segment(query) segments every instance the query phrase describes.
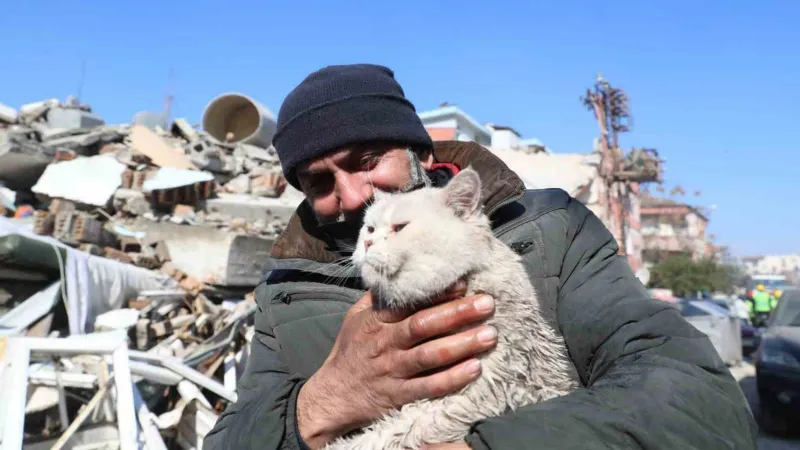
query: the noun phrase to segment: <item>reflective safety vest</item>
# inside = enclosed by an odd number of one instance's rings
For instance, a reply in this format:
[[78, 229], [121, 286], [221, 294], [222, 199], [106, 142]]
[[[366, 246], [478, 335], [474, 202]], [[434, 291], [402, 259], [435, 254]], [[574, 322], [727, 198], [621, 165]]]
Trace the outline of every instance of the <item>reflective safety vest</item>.
[[768, 313], [772, 310], [771, 300], [771, 296], [766, 292], [762, 291], [758, 291], [753, 294], [754, 309], [756, 313]]

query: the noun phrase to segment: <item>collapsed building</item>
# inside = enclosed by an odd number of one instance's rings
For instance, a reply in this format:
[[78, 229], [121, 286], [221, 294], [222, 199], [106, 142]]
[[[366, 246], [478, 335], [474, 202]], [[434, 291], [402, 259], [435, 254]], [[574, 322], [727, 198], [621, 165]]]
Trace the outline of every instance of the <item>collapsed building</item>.
[[261, 265], [303, 196], [285, 182], [271, 140], [275, 130], [274, 115], [261, 104], [241, 94], [225, 94], [208, 103], [201, 127], [180, 118], [170, 122], [155, 114], [137, 114], [131, 124], [110, 125], [77, 99], [39, 101], [16, 109], [0, 104], [0, 381], [8, 395], [0, 396], [0, 448], [202, 448], [202, 440], [229, 402], [236, 400], [236, 382], [245, 368], [256, 308], [252, 292], [261, 277]]

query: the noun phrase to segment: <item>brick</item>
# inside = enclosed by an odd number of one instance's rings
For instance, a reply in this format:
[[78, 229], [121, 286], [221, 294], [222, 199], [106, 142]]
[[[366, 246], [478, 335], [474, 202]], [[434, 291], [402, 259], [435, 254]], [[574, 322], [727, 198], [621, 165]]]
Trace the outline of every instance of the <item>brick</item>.
[[54, 231], [56, 215], [44, 210], [39, 210], [34, 213], [34, 217], [33, 232], [39, 235], [52, 235]]
[[137, 253], [141, 252], [142, 248], [141, 243], [134, 237], [128, 236], [124, 236], [120, 238], [120, 248], [123, 252], [128, 253]]

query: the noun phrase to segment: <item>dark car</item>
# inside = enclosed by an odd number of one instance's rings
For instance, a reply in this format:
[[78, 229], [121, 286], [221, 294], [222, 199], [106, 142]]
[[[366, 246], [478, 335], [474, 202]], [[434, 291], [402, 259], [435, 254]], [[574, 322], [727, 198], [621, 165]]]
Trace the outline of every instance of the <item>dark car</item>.
[[783, 295], [776, 308], [771, 315], [766, 329], [761, 338], [761, 343], [755, 358], [756, 372], [761, 411], [762, 426], [769, 431], [782, 432], [788, 431], [792, 421], [800, 419], [800, 290], [788, 290]]

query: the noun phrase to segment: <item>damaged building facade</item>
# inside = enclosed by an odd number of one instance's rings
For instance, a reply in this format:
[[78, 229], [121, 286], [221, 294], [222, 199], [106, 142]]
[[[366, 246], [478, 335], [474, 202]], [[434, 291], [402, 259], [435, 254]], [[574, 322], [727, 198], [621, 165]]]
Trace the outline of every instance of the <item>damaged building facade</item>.
[[518, 174], [528, 189], [561, 188], [583, 203], [599, 217], [616, 238], [633, 270], [638, 274], [645, 268], [642, 252], [644, 247], [640, 218], [640, 183], [658, 180], [659, 168], [654, 173], [641, 170], [644, 162], [650, 162], [651, 158], [639, 151], [632, 152], [624, 158], [615, 155], [604, 146], [600, 138], [595, 140], [593, 150], [586, 153], [554, 153], [537, 139], [523, 139], [517, 131], [510, 127], [491, 123], [482, 126], [474, 119], [454, 105], [445, 105], [437, 109], [420, 113], [420, 117], [433, 140], [467, 140], [479, 143], [491, 151]]
[[644, 237], [644, 261], [647, 266], [651, 266], [666, 258], [676, 256], [688, 256], [694, 259], [709, 258], [715, 255], [714, 246], [707, 235], [708, 218], [697, 208], [671, 199], [655, 197], [649, 194], [641, 196], [641, 207], [642, 233]]

